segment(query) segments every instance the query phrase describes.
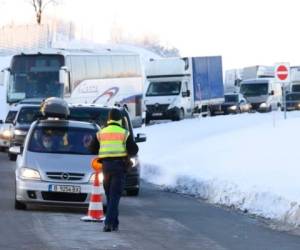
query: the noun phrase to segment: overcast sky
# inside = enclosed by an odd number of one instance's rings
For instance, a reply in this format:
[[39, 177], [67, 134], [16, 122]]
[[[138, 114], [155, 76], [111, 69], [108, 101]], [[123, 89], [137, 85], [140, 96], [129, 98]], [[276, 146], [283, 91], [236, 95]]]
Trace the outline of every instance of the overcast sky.
[[[300, 1], [294, 0], [280, 1], [276, 0], [157, 0], [64, 0], [64, 4], [46, 9], [47, 14], [74, 21], [82, 32], [97, 41], [105, 43], [109, 40], [111, 28], [117, 26], [123, 31], [124, 35], [136, 37], [140, 37], [146, 34], [156, 35], [163, 44], [176, 47], [180, 50], [182, 56], [222, 55], [224, 68], [238, 68], [257, 64], [272, 65], [276, 62], [289, 62], [293, 65], [300, 65], [300, 38], [299, 34], [300, 18], [299, 12], [300, 8]], [[33, 22], [34, 18], [30, 4], [24, 4], [27, 0], [7, 0], [5, 4], [0, 0], [0, 25], [9, 22]], [[17, 5], [15, 13], [12, 9]]]

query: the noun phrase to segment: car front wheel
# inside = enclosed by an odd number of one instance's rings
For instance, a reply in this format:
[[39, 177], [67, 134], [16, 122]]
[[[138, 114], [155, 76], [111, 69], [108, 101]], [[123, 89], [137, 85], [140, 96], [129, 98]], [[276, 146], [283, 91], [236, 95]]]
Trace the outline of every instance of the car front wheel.
[[138, 196], [139, 192], [139, 189], [133, 189], [131, 190], [127, 190], [127, 195], [130, 196]]
[[16, 161], [17, 157], [17, 155], [9, 153], [8, 152], [8, 157], [10, 161]]
[[25, 206], [27, 205], [15, 199], [15, 209], [18, 210], [26, 210], [27, 207]]

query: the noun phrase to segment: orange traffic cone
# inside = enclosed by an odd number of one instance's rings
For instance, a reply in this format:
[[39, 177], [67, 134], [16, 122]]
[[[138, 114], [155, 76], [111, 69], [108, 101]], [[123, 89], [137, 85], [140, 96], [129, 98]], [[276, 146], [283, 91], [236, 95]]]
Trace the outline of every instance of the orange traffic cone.
[[[102, 199], [101, 189], [102, 183], [100, 183], [99, 178], [99, 174], [100, 170], [102, 167], [101, 163], [98, 162], [98, 158], [97, 158], [92, 161], [92, 166], [96, 172], [95, 173], [95, 178], [92, 189], [88, 212], [88, 215], [81, 218], [82, 221], [84, 221], [103, 222], [105, 219], [103, 208]], [[99, 166], [95, 165], [98, 164]], [[97, 163], [94, 162], [96, 161]]]

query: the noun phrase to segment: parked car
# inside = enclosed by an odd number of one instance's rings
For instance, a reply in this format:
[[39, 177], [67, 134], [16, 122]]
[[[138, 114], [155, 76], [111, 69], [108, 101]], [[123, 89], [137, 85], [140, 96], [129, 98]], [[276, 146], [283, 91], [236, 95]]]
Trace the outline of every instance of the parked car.
[[221, 104], [219, 109], [214, 110], [213, 114], [235, 114], [245, 112], [249, 112], [251, 109], [251, 104], [244, 98], [242, 94], [238, 93], [228, 93], [224, 95], [225, 102]]
[[[69, 118], [59, 117], [59, 119], [39, 119], [32, 124], [28, 133], [23, 147], [16, 146], [11, 149], [19, 156], [17, 161], [16, 176], [16, 186], [15, 209], [26, 209], [27, 205], [31, 203], [62, 205], [73, 205], [88, 206], [90, 198], [91, 186], [94, 176], [90, 164], [91, 160], [98, 155], [99, 144], [96, 138], [96, 133], [99, 131], [100, 127], [96, 122], [92, 122], [91, 117], [95, 119], [103, 116], [103, 122], [110, 109], [109, 107], [85, 106], [72, 106]], [[140, 171], [140, 165], [137, 157], [131, 159], [133, 166], [127, 176], [125, 189], [129, 195], [136, 195], [139, 193]], [[132, 129], [128, 114], [125, 110], [121, 110], [124, 112], [123, 124], [132, 134]], [[135, 138], [137, 142], [141, 141], [145, 141], [145, 137], [140, 135]], [[81, 119], [88, 119], [90, 122], [77, 121]], [[78, 119], [76, 120], [70, 120], [71, 117]]]
[[11, 161], [15, 161], [17, 157], [17, 154], [13, 153], [15, 152], [11, 150], [12, 147], [19, 146], [23, 146], [24, 141], [31, 124], [41, 116], [40, 111], [40, 105], [38, 104], [25, 104], [21, 103], [14, 107], [13, 108], [13, 109], [16, 113], [14, 118], [12, 122], [12, 126], [10, 127], [11, 135], [9, 139], [9, 145], [8, 156]]
[[287, 111], [300, 110], [300, 92], [291, 92], [286, 94], [286, 109]]
[[[70, 112], [69, 119], [88, 122], [92, 122], [96, 123], [99, 127], [103, 127], [107, 124], [108, 114], [112, 107], [106, 107], [98, 105], [92, 105], [88, 104], [82, 105], [69, 105]], [[134, 166], [130, 170], [126, 175], [125, 188], [126, 193], [131, 196], [135, 196], [139, 194], [140, 184], [140, 164], [138, 156], [130, 158]], [[128, 113], [125, 108], [120, 108], [123, 115], [122, 124], [123, 122], [123, 127], [127, 129], [133, 137], [137, 143], [146, 141], [146, 136], [143, 134], [138, 134], [135, 138], [133, 131], [132, 124]]]

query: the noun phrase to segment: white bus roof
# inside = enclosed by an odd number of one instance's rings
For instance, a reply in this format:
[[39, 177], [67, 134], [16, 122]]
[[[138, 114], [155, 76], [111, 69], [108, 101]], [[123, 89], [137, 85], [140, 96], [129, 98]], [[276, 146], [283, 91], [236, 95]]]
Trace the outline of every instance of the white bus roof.
[[138, 56], [140, 54], [131, 52], [119, 50], [105, 49], [89, 50], [91, 49], [55, 49], [52, 48], [48, 49], [41, 49], [25, 50], [14, 55], [26, 55], [45, 54], [58, 54], [66, 56], [69, 55], [136, 55]]

